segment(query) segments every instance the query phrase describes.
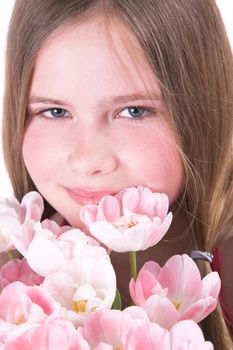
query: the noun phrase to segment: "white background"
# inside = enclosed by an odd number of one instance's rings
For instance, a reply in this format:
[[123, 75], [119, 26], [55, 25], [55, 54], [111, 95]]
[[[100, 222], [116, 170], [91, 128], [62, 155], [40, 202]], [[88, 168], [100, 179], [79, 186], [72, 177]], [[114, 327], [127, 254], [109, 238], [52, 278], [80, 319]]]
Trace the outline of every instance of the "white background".
[[[5, 41], [7, 30], [8, 23], [11, 11], [15, 0], [0, 0], [0, 121], [2, 114], [2, 100], [4, 81], [3, 75], [4, 67], [4, 59]], [[222, 13], [223, 18], [225, 22], [226, 27], [233, 49], [233, 0], [216, 0]], [[0, 148], [0, 196], [8, 196], [12, 193], [10, 183], [7, 176], [2, 156], [1, 147]]]

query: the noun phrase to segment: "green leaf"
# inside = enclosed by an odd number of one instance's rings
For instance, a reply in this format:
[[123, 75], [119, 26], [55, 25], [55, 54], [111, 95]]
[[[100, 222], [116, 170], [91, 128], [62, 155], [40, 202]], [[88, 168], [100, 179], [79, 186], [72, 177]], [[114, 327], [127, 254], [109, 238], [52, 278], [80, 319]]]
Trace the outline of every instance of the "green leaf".
[[116, 289], [116, 293], [114, 301], [112, 305], [112, 309], [114, 309], [121, 310], [122, 306], [121, 300], [121, 296], [118, 289]]

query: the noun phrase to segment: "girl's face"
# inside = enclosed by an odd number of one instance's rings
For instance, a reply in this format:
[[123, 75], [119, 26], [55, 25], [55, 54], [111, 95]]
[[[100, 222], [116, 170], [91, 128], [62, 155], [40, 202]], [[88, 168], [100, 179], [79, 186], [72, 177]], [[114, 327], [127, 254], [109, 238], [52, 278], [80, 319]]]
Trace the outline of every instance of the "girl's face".
[[125, 187], [141, 185], [149, 187], [154, 191], [166, 193], [172, 203], [180, 192], [183, 184], [183, 166], [176, 144], [176, 137], [172, 129], [168, 114], [164, 105], [159, 86], [136, 40], [128, 35], [131, 44], [127, 48], [116, 31], [109, 35], [99, 20], [92, 20], [76, 26], [69, 25], [48, 40], [38, 55], [31, 87], [28, 109], [31, 120], [25, 134], [23, 146], [23, 156], [28, 171], [37, 188], [45, 198], [72, 226], [80, 227], [79, 211], [82, 205], [89, 203], [97, 203], [104, 194], [114, 194]]

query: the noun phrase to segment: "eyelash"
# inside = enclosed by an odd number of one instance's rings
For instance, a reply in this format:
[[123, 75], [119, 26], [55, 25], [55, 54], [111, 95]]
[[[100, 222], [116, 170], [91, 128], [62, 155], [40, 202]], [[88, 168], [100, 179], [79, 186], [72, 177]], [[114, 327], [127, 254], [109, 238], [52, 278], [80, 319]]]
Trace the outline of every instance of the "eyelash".
[[[139, 122], [144, 119], [150, 117], [155, 114], [155, 110], [156, 109], [145, 106], [132, 105], [121, 109], [116, 113], [116, 116], [120, 116], [117, 118], [127, 119], [132, 122]], [[66, 119], [72, 117], [72, 115], [65, 109], [57, 107], [53, 107], [48, 109], [42, 110], [36, 113], [36, 115], [40, 115], [44, 118], [53, 120]], [[52, 111], [54, 112], [55, 111], [64, 112], [64, 115], [57, 117], [59, 116], [48, 116], [44, 115], [49, 112], [50, 113], [52, 113]], [[131, 110], [138, 110], [136, 111], [143, 113], [139, 116], [133, 116], [129, 114], [134, 112]], [[122, 114], [122, 113], [127, 110], [129, 111], [127, 112], [129, 115], [128, 117], [123, 116], [119, 115]]]
[[122, 117], [120, 118], [128, 119], [133, 122], [138, 122], [146, 118], [150, 117], [155, 114], [155, 110], [152, 108], [145, 106], [132, 105], [121, 109], [118, 113], [119, 116], [123, 111], [128, 110], [128, 114], [130, 109], [132, 110], [135, 109], [139, 111], [141, 110], [142, 114], [143, 115], [138, 116]]
[[[35, 114], [38, 115], [39, 115], [43, 117], [44, 118], [54, 120], [62, 119], [66, 118], [64, 119], [71, 117], [71, 116], [68, 111], [62, 108], [56, 107], [52, 107], [54, 108], [51, 108], [39, 111], [39, 112]], [[68, 116], [62, 116], [58, 117], [54, 116], [46, 116], [46, 113], [51, 113], [53, 111], [57, 111], [55, 110], [60, 111], [64, 111], [66, 115], [67, 112], [68, 114]]]

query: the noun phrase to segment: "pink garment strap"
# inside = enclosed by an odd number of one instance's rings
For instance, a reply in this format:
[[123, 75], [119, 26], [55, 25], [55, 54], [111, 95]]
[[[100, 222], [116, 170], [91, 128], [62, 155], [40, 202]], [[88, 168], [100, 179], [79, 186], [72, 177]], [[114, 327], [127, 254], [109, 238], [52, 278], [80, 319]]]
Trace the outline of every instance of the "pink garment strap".
[[[219, 296], [220, 302], [224, 312], [229, 330], [233, 336], [233, 318], [230, 312], [225, 299], [223, 286], [221, 286], [220, 294]], [[215, 271], [219, 273], [220, 279], [222, 274], [221, 267], [221, 259], [220, 250], [218, 247], [214, 250], [213, 254], [214, 258], [212, 268]]]

